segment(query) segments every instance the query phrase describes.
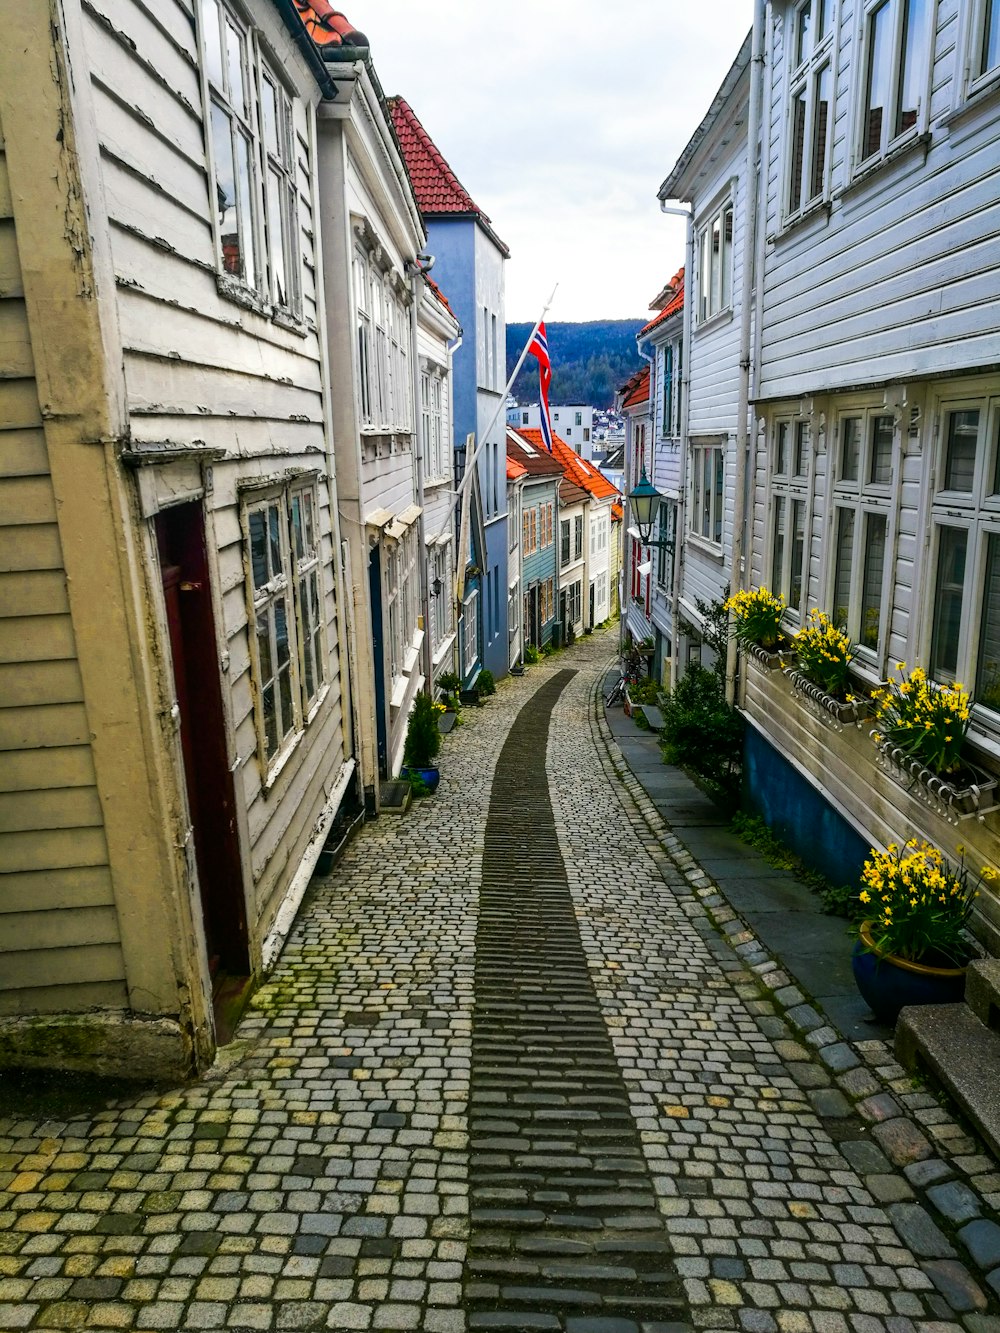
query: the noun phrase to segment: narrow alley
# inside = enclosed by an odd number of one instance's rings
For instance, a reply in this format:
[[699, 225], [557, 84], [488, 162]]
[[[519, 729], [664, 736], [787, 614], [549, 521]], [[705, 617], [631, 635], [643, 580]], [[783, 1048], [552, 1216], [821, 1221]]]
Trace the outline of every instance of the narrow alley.
[[209, 1074], [187, 1087], [135, 1097], [74, 1120], [0, 1119], [0, 1329], [564, 1331], [568, 1333], [677, 1333], [696, 1328], [744, 1329], [749, 1333], [996, 1333], [1000, 1181], [992, 1164], [930, 1094], [910, 1082], [881, 1041], [843, 1042], [773, 964], [750, 963], [759, 949], [629, 776], [604, 719], [600, 691], [616, 640], [600, 631], [509, 681], [445, 740], [438, 794], [362, 828], [328, 879], [313, 882], [279, 962]]

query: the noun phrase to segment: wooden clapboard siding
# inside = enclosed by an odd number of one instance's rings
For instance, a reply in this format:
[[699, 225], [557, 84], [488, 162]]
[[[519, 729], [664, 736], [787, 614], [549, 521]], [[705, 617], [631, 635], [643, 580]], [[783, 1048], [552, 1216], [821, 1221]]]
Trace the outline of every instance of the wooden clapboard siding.
[[68, 602], [56, 508], [33, 373], [34, 366], [5, 154], [0, 150], [0, 752], [0, 867], [5, 873], [0, 905], [0, 1013], [27, 1013], [40, 1009], [34, 998], [43, 988], [47, 1013], [74, 1007], [68, 991], [93, 997], [95, 983], [121, 1005], [123, 969], [88, 724]]
[[770, 155], [768, 175], [768, 229], [771, 237], [765, 268], [760, 394], [768, 398], [917, 375], [946, 373], [996, 362], [996, 331], [1000, 318], [1000, 280], [996, 264], [996, 237], [1000, 229], [1000, 202], [996, 188], [996, 111], [985, 104], [952, 120], [955, 80], [961, 77], [965, 58], [957, 46], [957, 0], [946, 0], [937, 6], [931, 71], [930, 138], [925, 148], [904, 152], [854, 180], [850, 175], [855, 123], [850, 113], [862, 71], [856, 48], [860, 27], [855, 0], [845, 6], [832, 147], [832, 200], [829, 216], [824, 211], [782, 232], [783, 136], [786, 96], [780, 38], [772, 64], [778, 72], [770, 104]]
[[21, 989], [8, 993], [0, 993], [0, 1014], [9, 1017], [27, 1017], [47, 1014], [84, 1013], [103, 1010], [124, 1010], [128, 1008], [128, 997], [123, 981], [113, 980], [108, 982], [92, 981], [77, 983], [67, 981], [57, 985], [26, 985]]
[[145, 0], [85, 0], [86, 35], [109, 224], [131, 431], [134, 440], [196, 444], [226, 452], [213, 466], [212, 485], [205, 495], [210, 560], [219, 618], [219, 648], [227, 660], [223, 681], [229, 744], [250, 843], [244, 850], [255, 881], [251, 934], [263, 934], [294, 874], [344, 756], [333, 518], [325, 479], [318, 484], [321, 557], [329, 648], [324, 699], [281, 771], [265, 789], [258, 757], [250, 651], [250, 625], [240, 487], [297, 472], [325, 473], [328, 439], [324, 416], [324, 376], [318, 336], [313, 200], [311, 106], [319, 99], [315, 81], [271, 4], [253, 2], [245, 11], [259, 28], [272, 65], [299, 91], [294, 108], [302, 299], [302, 323], [293, 330], [227, 295], [220, 282], [212, 226], [215, 201], [207, 166], [199, 60], [190, 3], [166, 0], [162, 11]]

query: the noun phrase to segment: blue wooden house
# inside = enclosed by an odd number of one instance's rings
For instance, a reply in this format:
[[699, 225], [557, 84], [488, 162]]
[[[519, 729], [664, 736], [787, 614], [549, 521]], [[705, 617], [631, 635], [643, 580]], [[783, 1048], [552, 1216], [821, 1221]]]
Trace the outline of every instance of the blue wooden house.
[[507, 455], [522, 466], [527, 473], [523, 484], [521, 514], [521, 546], [524, 643], [539, 648], [551, 641], [557, 618], [558, 563], [557, 543], [558, 523], [558, 489], [564, 475], [562, 466], [533, 435], [538, 436], [538, 432], [519, 432], [507, 427]]

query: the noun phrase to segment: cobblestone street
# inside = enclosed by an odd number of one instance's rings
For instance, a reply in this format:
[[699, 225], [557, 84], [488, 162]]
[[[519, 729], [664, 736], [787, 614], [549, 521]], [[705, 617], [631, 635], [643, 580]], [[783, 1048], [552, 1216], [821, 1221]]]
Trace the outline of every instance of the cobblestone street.
[[600, 632], [510, 681], [444, 741], [438, 794], [362, 828], [327, 881], [314, 881], [280, 960], [209, 1076], [183, 1089], [134, 1097], [86, 1119], [0, 1121], [0, 1329], [179, 1330], [563, 1330], [567, 1333], [676, 1333], [704, 1327], [751, 1333], [1000, 1333], [1000, 1174], [933, 1095], [912, 1083], [881, 1041], [847, 1044], [751, 935], [645, 797], [607, 731], [598, 693], [616, 638]]

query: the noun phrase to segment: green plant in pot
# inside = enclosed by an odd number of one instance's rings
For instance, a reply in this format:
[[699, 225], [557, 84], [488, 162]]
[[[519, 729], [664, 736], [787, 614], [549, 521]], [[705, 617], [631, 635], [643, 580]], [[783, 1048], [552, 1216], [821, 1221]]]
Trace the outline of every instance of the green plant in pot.
[[437, 680], [438, 687], [445, 693], [445, 707], [450, 711], [458, 712], [459, 702], [459, 694], [461, 687], [461, 680], [455, 672], [445, 672], [440, 675]]
[[737, 592], [725, 602], [723, 609], [732, 616], [732, 635], [743, 648], [757, 647], [768, 653], [776, 652], [781, 648], [783, 640], [782, 617], [785, 607], [784, 599], [773, 595], [764, 587], [758, 589]]
[[427, 694], [421, 693], [416, 696], [409, 718], [403, 758], [404, 764], [401, 776], [407, 779], [417, 777], [432, 792], [437, 788], [440, 776], [439, 770], [434, 763], [440, 748], [441, 737], [437, 719], [440, 710]]
[[809, 612], [808, 624], [795, 635], [793, 640], [799, 673], [832, 698], [840, 700], [848, 699], [851, 683], [850, 666], [855, 654], [855, 649], [848, 636], [832, 622], [826, 614], [818, 610]]
[[892, 842], [884, 853], [873, 848], [862, 870], [862, 886], [857, 898], [867, 916], [858, 929], [852, 960], [855, 978], [861, 993], [879, 1020], [892, 1024], [905, 1004], [959, 1003], [964, 995], [965, 968], [973, 951], [966, 929], [980, 882], [997, 880], [996, 870], [984, 865], [974, 883], [963, 857], [955, 867], [939, 849], [914, 837], [902, 847]]

